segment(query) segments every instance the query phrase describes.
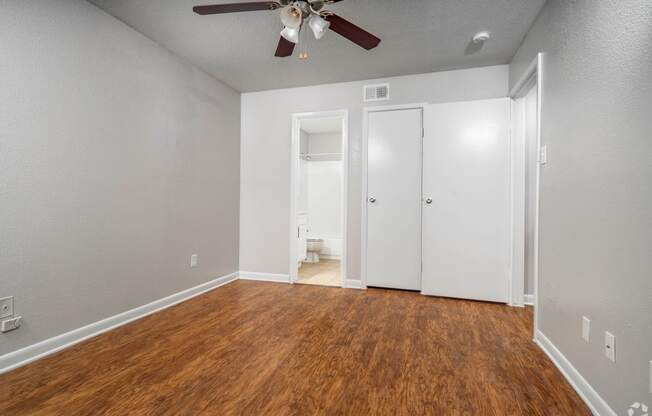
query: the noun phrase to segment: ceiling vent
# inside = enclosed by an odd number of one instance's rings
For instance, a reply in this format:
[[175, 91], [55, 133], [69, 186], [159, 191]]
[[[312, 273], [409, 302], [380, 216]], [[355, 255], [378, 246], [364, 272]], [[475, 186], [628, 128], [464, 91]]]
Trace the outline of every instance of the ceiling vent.
[[389, 84], [383, 84], [367, 85], [363, 87], [363, 98], [364, 102], [379, 101], [389, 100]]

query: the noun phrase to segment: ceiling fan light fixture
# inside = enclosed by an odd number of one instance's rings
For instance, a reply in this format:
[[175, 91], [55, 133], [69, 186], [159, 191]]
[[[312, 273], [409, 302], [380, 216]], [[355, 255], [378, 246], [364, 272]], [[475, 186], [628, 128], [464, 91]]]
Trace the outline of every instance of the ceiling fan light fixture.
[[321, 39], [327, 30], [332, 31], [363, 48], [369, 50], [376, 48], [381, 41], [378, 37], [349, 21], [328, 10], [324, 10], [324, 6], [338, 3], [343, 0], [265, 0], [249, 1], [237, 0], [239, 2], [204, 5], [193, 7], [193, 11], [200, 15], [214, 15], [219, 14], [269, 10], [279, 10], [279, 14], [273, 13], [283, 21], [283, 26], [274, 56], [284, 58], [292, 56], [296, 46], [301, 45], [299, 53], [301, 58], [305, 59], [308, 55], [306, 49], [308, 33], [301, 33], [304, 23], [308, 23], [316, 39]]
[[285, 27], [280, 33], [281, 36], [287, 40], [295, 44], [299, 42], [299, 29], [295, 28]]
[[330, 25], [330, 23], [318, 15], [314, 15], [310, 17], [309, 25], [313, 33], [315, 38], [318, 40], [322, 38], [326, 32]]
[[301, 26], [303, 13], [300, 8], [293, 5], [294, 6], [285, 7], [282, 9], [280, 14], [283, 25], [288, 28], [295, 29], [299, 28]]

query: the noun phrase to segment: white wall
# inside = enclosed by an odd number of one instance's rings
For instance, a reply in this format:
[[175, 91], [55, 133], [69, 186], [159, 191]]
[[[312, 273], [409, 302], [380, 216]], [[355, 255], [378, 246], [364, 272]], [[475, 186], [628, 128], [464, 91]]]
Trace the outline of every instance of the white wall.
[[[361, 160], [360, 149], [362, 129], [362, 86], [368, 83], [378, 83], [386, 80], [373, 80], [242, 94], [241, 169], [240, 269], [245, 271], [289, 274], [289, 214], [291, 119], [292, 113], [348, 109], [350, 118], [349, 145], [349, 203], [348, 210], [349, 226], [347, 278], [360, 279], [360, 252]], [[507, 96], [508, 66], [489, 67], [391, 78], [387, 79], [391, 84], [391, 99], [380, 105], [421, 102], [446, 102], [503, 97]]]
[[[649, 368], [652, 357], [652, 139], [652, 3], [648, 0], [548, 0], [510, 66], [510, 84], [514, 84], [538, 52], [545, 52], [542, 101], [542, 144], [548, 146], [548, 163], [542, 168], [541, 191], [539, 309], [541, 330], [618, 414], [626, 414], [627, 409], [635, 400], [652, 405]], [[616, 335], [616, 364], [605, 359], [603, 343], [605, 329]], [[581, 339], [581, 319], [584, 314], [592, 320], [590, 345]]]
[[342, 149], [342, 135], [340, 131], [335, 133], [314, 133], [309, 135], [309, 145], [310, 153], [340, 153]]
[[[1, 355], [238, 270], [239, 140], [240, 94], [181, 60], [87, 2], [71, 0], [22, 0], [0, 2], [0, 296], [14, 295], [16, 312], [24, 317], [23, 328], [0, 336]], [[190, 254], [199, 253], [199, 268], [189, 269]]]
[[308, 180], [308, 202], [309, 238], [342, 238], [341, 232], [342, 222], [341, 209], [342, 211], [341, 183], [343, 170], [342, 167], [342, 161], [309, 161], [307, 170]]
[[320, 238], [325, 239], [322, 254], [330, 254], [337, 255], [341, 254], [342, 224], [342, 180], [343, 172], [342, 157], [337, 155], [342, 150], [342, 135], [340, 131], [333, 133], [313, 133], [308, 135], [308, 143], [309, 153], [314, 156], [306, 165], [306, 171], [308, 187], [308, 215], [309, 225], [308, 238]]
[[310, 153], [311, 160], [300, 159], [299, 168], [299, 189], [297, 207], [297, 212], [307, 212], [308, 224], [307, 238], [319, 238], [323, 239], [321, 254], [326, 256], [337, 257], [341, 256], [342, 250], [342, 184], [343, 166], [342, 157], [337, 155], [342, 150], [342, 132], [308, 134], [300, 130], [300, 153]]
[[[304, 213], [308, 211], [308, 193], [309, 189], [308, 174], [308, 161], [302, 158], [299, 161], [299, 168], [298, 179], [299, 183], [297, 189], [298, 189], [297, 202], [297, 213]], [[307, 153], [309, 152], [309, 135], [304, 130], [300, 130], [300, 154]]]

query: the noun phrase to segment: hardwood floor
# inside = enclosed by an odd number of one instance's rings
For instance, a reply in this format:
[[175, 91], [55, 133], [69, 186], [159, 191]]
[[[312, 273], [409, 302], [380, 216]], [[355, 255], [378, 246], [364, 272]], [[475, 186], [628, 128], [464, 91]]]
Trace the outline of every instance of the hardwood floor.
[[0, 376], [0, 415], [441, 415], [591, 415], [588, 409], [547, 357], [531, 341], [532, 311], [494, 304], [427, 297], [415, 293], [375, 289], [363, 291], [305, 285], [293, 285], [245, 281], [237, 281], [206, 294], [87, 341], [59, 353]]
[[318, 263], [302, 263], [298, 271], [298, 283], [303, 284], [308, 284], [328, 286], [341, 286], [340, 260], [330, 259], [323, 259]]

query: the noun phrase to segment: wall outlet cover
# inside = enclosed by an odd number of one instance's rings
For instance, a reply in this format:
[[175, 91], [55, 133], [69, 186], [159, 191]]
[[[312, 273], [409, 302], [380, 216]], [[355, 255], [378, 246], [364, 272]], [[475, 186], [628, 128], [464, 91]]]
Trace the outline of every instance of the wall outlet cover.
[[14, 300], [13, 296], [11, 296], [9, 297], [0, 298], [0, 319], [3, 318], [14, 315]]
[[615, 340], [615, 336], [609, 332], [605, 330], [605, 355], [610, 361], [614, 362], [616, 361]]
[[2, 321], [0, 325], [0, 331], [3, 333], [11, 331], [17, 329], [21, 326], [22, 322], [22, 316], [12, 318], [8, 319]]
[[198, 267], [198, 255], [196, 254], [192, 254], [191, 256], [190, 267], [193, 268]]

